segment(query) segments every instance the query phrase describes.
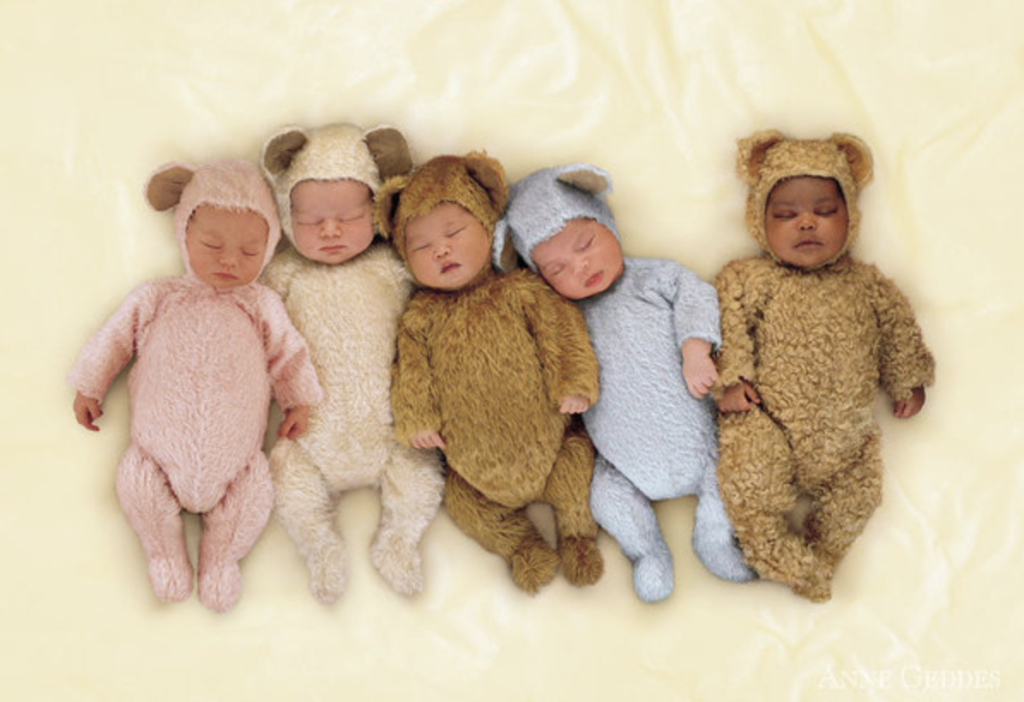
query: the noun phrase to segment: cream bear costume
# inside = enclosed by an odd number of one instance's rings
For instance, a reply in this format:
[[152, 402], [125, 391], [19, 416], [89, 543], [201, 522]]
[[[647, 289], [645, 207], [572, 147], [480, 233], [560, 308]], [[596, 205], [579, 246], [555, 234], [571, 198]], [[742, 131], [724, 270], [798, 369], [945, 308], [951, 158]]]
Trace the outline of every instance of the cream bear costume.
[[[435, 452], [418, 451], [395, 441], [390, 405], [391, 364], [394, 357], [397, 325], [411, 291], [411, 280], [390, 245], [377, 242], [356, 257], [335, 266], [306, 259], [293, 248], [279, 255], [263, 274], [265, 283], [280, 293], [293, 322], [306, 338], [326, 400], [311, 412], [308, 432], [296, 441], [280, 439], [271, 452], [270, 463], [276, 491], [276, 513], [307, 562], [313, 596], [325, 603], [335, 602], [345, 587], [344, 545], [336, 526], [338, 501], [342, 492], [367, 487], [379, 488], [382, 506], [380, 524], [370, 551], [373, 564], [395, 590], [405, 595], [421, 591], [423, 584], [419, 546], [422, 535], [438, 511], [444, 486]], [[356, 180], [376, 192], [383, 178], [406, 173], [412, 165], [405, 139], [396, 129], [380, 128], [367, 132], [345, 123], [308, 130], [288, 128], [270, 138], [263, 150], [262, 165], [276, 193], [284, 234], [293, 241], [290, 195], [293, 187], [304, 180]]]
[[261, 451], [271, 392], [283, 409], [317, 403], [321, 396], [305, 343], [291, 324], [278, 295], [256, 282], [222, 291], [207, 285], [192, 272], [186, 248], [186, 227], [193, 212], [201, 205], [257, 212], [268, 224], [265, 266], [281, 236], [272, 194], [255, 166], [242, 161], [222, 161], [195, 168], [171, 163], [154, 173], [147, 186], [147, 198], [157, 211], [175, 207], [174, 227], [188, 275], [146, 283], [137, 288], [85, 347], [68, 380], [82, 395], [101, 401], [114, 378], [134, 354], [137, 358], [128, 380], [131, 409], [131, 441], [118, 466], [116, 487], [120, 503], [148, 558], [150, 580], [158, 599], [169, 602], [186, 600], [193, 587], [193, 572], [183, 535], [182, 510], [203, 514], [204, 532], [199, 552], [198, 593], [204, 605], [220, 612], [231, 607], [240, 595], [241, 579], [238, 561], [249, 552], [266, 523], [273, 505], [273, 491], [266, 458]]

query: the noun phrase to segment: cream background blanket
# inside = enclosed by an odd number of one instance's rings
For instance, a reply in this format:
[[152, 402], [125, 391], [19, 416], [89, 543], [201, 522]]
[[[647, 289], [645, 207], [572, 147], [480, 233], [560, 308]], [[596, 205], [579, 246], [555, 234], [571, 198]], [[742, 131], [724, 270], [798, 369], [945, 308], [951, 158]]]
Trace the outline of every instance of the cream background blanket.
[[[1018, 352], [1024, 339], [1024, 285], [1019, 204], [1024, 194], [1024, 6], [1015, 0], [906, 2], [902, 0], [601, 1], [583, 0], [282, 0], [263, 2], [12, 0], [0, 4], [1, 198], [4, 213], [0, 433], [0, 696], [7, 700], [621, 700], [1018, 700], [1024, 695], [1024, 609], [1018, 601], [1024, 581], [1024, 377]], [[338, 606], [323, 608], [307, 592], [305, 569], [283, 530], [273, 521], [243, 566], [244, 591], [237, 609], [218, 617], [197, 602], [161, 606], [149, 591], [142, 552], [115, 499], [114, 470], [129, 430], [124, 376], [113, 386], [97, 436], [75, 424], [65, 377], [83, 343], [138, 282], [182, 271], [169, 217], [150, 211], [141, 194], [146, 177], [162, 162], [257, 156], [263, 139], [284, 123], [315, 125], [340, 120], [400, 127], [418, 159], [484, 148], [504, 163], [513, 181], [540, 167], [585, 160], [610, 170], [616, 186], [610, 200], [629, 255], [674, 257], [708, 280], [726, 261], [754, 251], [742, 221], [744, 190], [733, 169], [736, 138], [770, 126], [801, 137], [854, 132], [874, 148], [876, 179], [865, 191], [859, 257], [877, 263], [910, 296], [939, 367], [924, 413], [907, 423], [884, 418], [885, 501], [840, 569], [830, 604], [811, 605], [771, 582], [737, 585], [717, 581], [698, 564], [689, 547], [694, 500], [682, 499], [657, 507], [676, 565], [676, 592], [663, 605], [645, 606], [632, 594], [628, 564], [607, 534], [600, 538], [608, 569], [600, 584], [580, 592], [559, 579], [532, 600], [513, 588], [500, 561], [460, 534], [443, 512], [424, 537], [426, 590], [412, 601], [393, 594], [370, 566], [366, 548], [377, 520], [377, 496], [364, 492], [345, 498], [340, 525], [350, 544], [350, 588]]]

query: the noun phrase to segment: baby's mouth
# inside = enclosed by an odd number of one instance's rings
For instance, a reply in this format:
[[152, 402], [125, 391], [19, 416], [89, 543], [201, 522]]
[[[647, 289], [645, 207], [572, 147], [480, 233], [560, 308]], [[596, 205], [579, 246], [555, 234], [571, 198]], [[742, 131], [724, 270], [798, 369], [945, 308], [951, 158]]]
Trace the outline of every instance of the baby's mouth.
[[447, 262], [442, 265], [441, 270], [441, 274], [446, 274], [460, 267], [460, 264], [455, 262]]
[[794, 248], [799, 249], [814, 248], [819, 247], [823, 244], [821, 242], [813, 239], [806, 239], [798, 242]]
[[590, 276], [585, 282], [584, 285], [585, 288], [590, 288], [595, 286], [600, 283], [603, 278], [603, 271], [600, 271]]

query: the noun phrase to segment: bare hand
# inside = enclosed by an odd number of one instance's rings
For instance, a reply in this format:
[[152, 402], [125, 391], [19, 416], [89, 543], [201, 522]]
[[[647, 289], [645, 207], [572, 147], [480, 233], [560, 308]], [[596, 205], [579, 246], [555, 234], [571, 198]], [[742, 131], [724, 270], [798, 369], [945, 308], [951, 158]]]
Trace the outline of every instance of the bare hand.
[[719, 411], [725, 413], [736, 413], [749, 411], [754, 405], [761, 405], [761, 399], [755, 388], [742, 378], [739, 382], [726, 388], [721, 398], [717, 403]]
[[590, 403], [588, 399], [581, 395], [568, 395], [560, 400], [559, 407], [559, 411], [563, 414], [580, 414], [584, 412], [590, 407]]
[[94, 424], [97, 419], [103, 415], [99, 401], [85, 396], [78, 392], [74, 400], [73, 407], [76, 418], [79, 424], [91, 431], [99, 431], [99, 427]]
[[920, 386], [913, 389], [911, 398], [894, 403], [893, 413], [896, 418], [903, 419], [907, 419], [916, 415], [922, 408], [925, 402], [925, 389]]
[[414, 434], [410, 437], [409, 442], [414, 448], [421, 449], [430, 449], [434, 448], [442, 450], [446, 450], [446, 445], [438, 431], [421, 431]]
[[290, 440], [294, 440], [302, 436], [306, 432], [308, 428], [310, 408], [307, 406], [296, 406], [286, 411], [282, 422], [278, 429], [277, 434], [279, 438], [286, 438]]
[[682, 345], [681, 349], [683, 360], [683, 375], [689, 391], [694, 397], [700, 399], [707, 394], [718, 377], [717, 370], [710, 356], [711, 346], [709, 342], [698, 339], [687, 339]]

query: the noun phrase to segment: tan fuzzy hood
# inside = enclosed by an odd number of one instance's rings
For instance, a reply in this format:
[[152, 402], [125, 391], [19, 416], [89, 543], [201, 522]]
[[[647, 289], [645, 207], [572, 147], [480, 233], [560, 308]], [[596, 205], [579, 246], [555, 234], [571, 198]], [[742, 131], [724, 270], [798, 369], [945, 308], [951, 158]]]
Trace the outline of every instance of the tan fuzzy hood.
[[775, 258], [767, 243], [765, 225], [765, 211], [768, 198], [772, 190], [779, 182], [792, 177], [810, 176], [834, 179], [839, 184], [849, 215], [848, 234], [844, 248], [837, 256], [822, 265], [830, 265], [847, 253], [854, 246], [859, 230], [860, 214], [857, 202], [860, 191], [872, 178], [872, 156], [866, 144], [856, 137], [845, 134], [835, 134], [824, 140], [792, 140], [774, 129], [757, 133], [738, 142], [737, 171], [749, 188], [746, 210], [746, 225], [760, 247]]

